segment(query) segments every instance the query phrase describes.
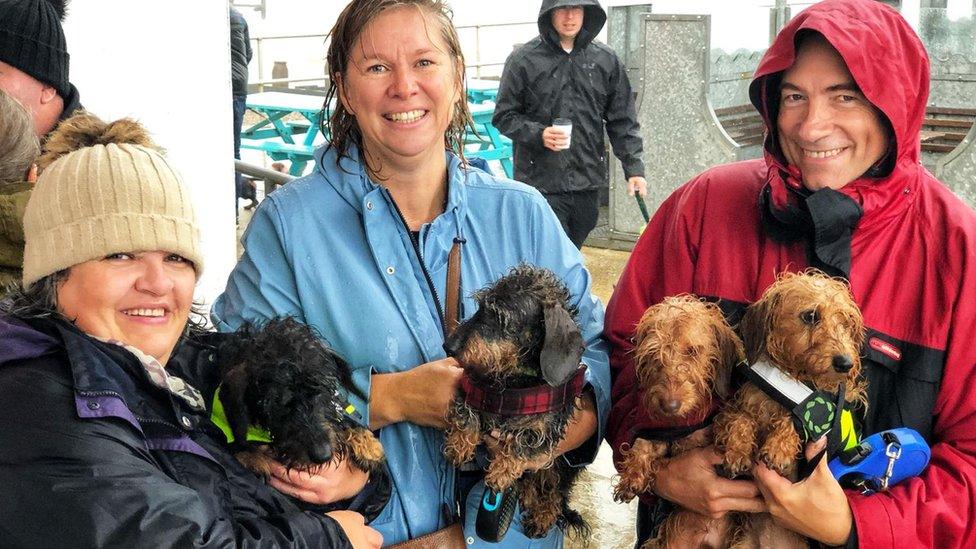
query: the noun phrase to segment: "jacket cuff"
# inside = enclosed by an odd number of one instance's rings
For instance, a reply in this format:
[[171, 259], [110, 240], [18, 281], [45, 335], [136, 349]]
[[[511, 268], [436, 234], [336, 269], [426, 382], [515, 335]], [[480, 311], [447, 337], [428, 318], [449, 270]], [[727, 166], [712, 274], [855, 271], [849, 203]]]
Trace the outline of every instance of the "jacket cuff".
[[627, 179], [637, 176], [641, 177], [645, 177], [645, 167], [643, 163], [639, 158], [623, 165], [623, 170]]
[[[854, 539], [855, 546], [878, 547], [895, 547], [894, 529], [891, 520], [891, 516], [885, 503], [886, 496], [878, 494], [867, 496], [849, 493], [848, 498], [854, 520], [852, 524], [852, 535]], [[847, 546], [850, 546], [851, 538], [849, 537]]]
[[360, 417], [353, 418], [362, 426], [368, 429], [370, 422], [370, 416], [369, 403], [371, 399], [371, 387], [372, 375], [377, 372], [373, 366], [351, 369], [350, 374], [352, 385], [361, 392], [365, 400], [358, 395], [351, 391], [347, 391], [347, 400], [349, 404], [353, 406]]
[[347, 510], [357, 512], [364, 515], [367, 524], [378, 516], [389, 500], [392, 490], [391, 476], [385, 464], [381, 470], [371, 475], [363, 489], [356, 495], [348, 499], [329, 504], [312, 504], [295, 498], [291, 498], [301, 509], [320, 514], [325, 514], [332, 511], [341, 510]]

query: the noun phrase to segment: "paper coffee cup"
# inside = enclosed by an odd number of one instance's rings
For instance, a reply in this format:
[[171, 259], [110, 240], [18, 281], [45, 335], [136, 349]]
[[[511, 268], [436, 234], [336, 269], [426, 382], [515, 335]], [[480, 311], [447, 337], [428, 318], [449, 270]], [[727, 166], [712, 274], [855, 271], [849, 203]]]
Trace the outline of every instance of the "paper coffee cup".
[[570, 148], [572, 131], [572, 120], [565, 118], [557, 118], [553, 120], [553, 127], [561, 131], [567, 138], [566, 145], [561, 149], [564, 150]]

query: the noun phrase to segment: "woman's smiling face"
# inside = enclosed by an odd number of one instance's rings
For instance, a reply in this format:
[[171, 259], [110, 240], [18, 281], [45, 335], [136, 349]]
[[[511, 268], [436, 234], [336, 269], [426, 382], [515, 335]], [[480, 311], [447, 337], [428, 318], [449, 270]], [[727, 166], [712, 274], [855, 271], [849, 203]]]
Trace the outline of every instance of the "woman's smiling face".
[[71, 267], [66, 280], [58, 287], [58, 310], [80, 329], [91, 336], [119, 341], [135, 347], [159, 360], [164, 366], [186, 326], [192, 303], [196, 274], [192, 263], [178, 255], [167, 252], [156, 251], [113, 254], [102, 259], [88, 261]]
[[426, 18], [420, 9], [402, 7], [384, 11], [366, 26], [356, 41], [343, 82], [339, 84], [340, 98], [346, 108], [356, 119], [356, 123], [363, 137], [363, 144], [371, 164], [382, 170], [428, 159], [435, 155], [444, 155], [446, 133], [462, 91], [458, 68], [433, 18]]

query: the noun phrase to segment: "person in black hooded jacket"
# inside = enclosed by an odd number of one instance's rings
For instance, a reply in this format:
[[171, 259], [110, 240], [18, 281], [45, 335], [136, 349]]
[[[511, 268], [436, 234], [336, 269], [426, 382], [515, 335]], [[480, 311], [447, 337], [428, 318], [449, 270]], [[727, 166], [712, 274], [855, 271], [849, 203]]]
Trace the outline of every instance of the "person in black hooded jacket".
[[[509, 56], [502, 75], [492, 124], [514, 141], [514, 177], [539, 189], [546, 197], [571, 240], [579, 247], [596, 224], [600, 189], [605, 184], [607, 171], [605, 154], [604, 127], [628, 181], [628, 193], [645, 195], [644, 165], [641, 157], [643, 149], [630, 83], [623, 65], [611, 48], [593, 41], [606, 22], [606, 14], [597, 0], [543, 0], [538, 19], [539, 35]], [[569, 139], [552, 124], [557, 117], [571, 120], [573, 128]]]

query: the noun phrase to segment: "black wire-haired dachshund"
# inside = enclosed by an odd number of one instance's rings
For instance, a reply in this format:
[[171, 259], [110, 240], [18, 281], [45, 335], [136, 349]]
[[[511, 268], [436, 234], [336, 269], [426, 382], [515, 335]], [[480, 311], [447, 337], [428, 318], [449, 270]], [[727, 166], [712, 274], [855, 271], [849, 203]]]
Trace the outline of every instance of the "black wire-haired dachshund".
[[[218, 353], [221, 382], [219, 397], [235, 440], [236, 456], [247, 468], [266, 477], [270, 476], [270, 459], [275, 459], [290, 468], [306, 469], [338, 459], [347, 458], [357, 467], [372, 474], [381, 471], [385, 464], [384, 452], [377, 438], [345, 413], [347, 404], [342, 396], [344, 389], [352, 390], [348, 366], [340, 356], [326, 346], [310, 327], [292, 318], [287, 317], [270, 320], [260, 325], [246, 324], [222, 343]], [[264, 451], [260, 443], [245, 442], [249, 425], [263, 428], [270, 433], [270, 453]]]
[[589, 529], [582, 517], [567, 505], [573, 483], [582, 469], [569, 466], [565, 459], [555, 459], [543, 468], [523, 473], [526, 464], [551, 455], [564, 435], [582, 389], [585, 368], [580, 367], [584, 341], [574, 318], [577, 312], [570, 304], [570, 295], [564, 284], [549, 270], [523, 264], [513, 268], [507, 275], [473, 295], [480, 308], [472, 317], [461, 324], [445, 344], [446, 352], [458, 360], [465, 372], [461, 382], [462, 391], [449, 408], [445, 447], [445, 456], [456, 465], [472, 460], [478, 443], [485, 441], [492, 455], [484, 482], [490, 488], [500, 493], [515, 484], [523, 511], [523, 531], [530, 537], [542, 537], [556, 524], [563, 529], [570, 527], [577, 536], [587, 537]]

